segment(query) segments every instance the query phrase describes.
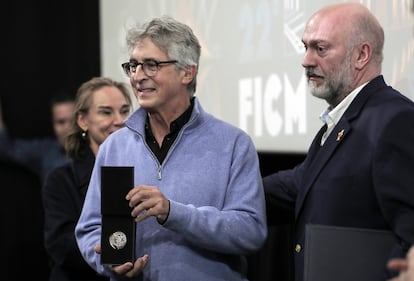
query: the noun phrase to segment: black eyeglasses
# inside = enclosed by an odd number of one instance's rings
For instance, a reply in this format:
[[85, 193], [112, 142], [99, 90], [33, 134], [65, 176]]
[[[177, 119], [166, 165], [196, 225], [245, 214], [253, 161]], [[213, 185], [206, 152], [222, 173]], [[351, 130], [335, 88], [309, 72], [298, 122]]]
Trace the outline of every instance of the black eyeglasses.
[[150, 59], [148, 60], [143, 61], [145, 62], [132, 61], [124, 63], [121, 65], [124, 71], [128, 77], [130, 77], [136, 73], [137, 69], [137, 68], [141, 64], [143, 72], [149, 77], [152, 77], [156, 75], [162, 64], [173, 64], [179, 62], [176, 60], [162, 61], [158, 61]]

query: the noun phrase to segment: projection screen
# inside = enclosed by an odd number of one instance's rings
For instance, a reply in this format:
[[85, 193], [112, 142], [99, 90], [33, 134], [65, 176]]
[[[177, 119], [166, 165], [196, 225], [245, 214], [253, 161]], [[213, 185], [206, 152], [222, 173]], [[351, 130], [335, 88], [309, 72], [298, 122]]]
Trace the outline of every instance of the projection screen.
[[[307, 0], [145, 0], [101, 0], [100, 5], [101, 49], [102, 75], [129, 82], [119, 65], [129, 60], [125, 45], [125, 31], [130, 25], [143, 22], [162, 15], [170, 15], [192, 27], [202, 44], [202, 51], [196, 96], [199, 98], [205, 110], [245, 130], [252, 138], [258, 151], [284, 153], [304, 153], [318, 129], [322, 126], [319, 116], [327, 105], [325, 101], [315, 98], [308, 92], [303, 69], [301, 63], [304, 53], [301, 36], [308, 18], [319, 8], [326, 4], [339, 1]], [[383, 72], [386, 82], [398, 89], [411, 98], [414, 96], [413, 73], [414, 27], [413, 18], [410, 8], [411, 0], [365, 0], [360, 2], [368, 7], [379, 19], [385, 30], [385, 42]]]

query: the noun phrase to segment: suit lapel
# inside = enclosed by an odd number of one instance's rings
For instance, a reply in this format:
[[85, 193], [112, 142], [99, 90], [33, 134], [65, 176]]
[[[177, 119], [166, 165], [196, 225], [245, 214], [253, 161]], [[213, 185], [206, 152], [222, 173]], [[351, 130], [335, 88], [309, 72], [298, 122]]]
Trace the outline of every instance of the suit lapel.
[[[346, 118], [341, 118], [340, 122], [337, 124], [323, 145], [318, 150], [313, 143], [311, 150], [310, 148], [309, 153], [312, 158], [309, 160], [307, 172], [304, 175], [303, 180], [304, 185], [305, 184], [299, 193], [296, 202], [296, 217], [299, 213], [301, 208], [307, 194], [310, 189], [313, 185], [316, 179], [328, 161], [332, 156], [337, 148], [345, 141], [347, 136], [352, 129], [349, 123]], [[318, 142], [317, 146], [320, 144], [320, 138], [322, 134], [319, 137], [319, 132], [315, 138], [314, 142]], [[317, 140], [318, 135], [319, 139]]]
[[[307, 159], [306, 160], [306, 171], [302, 178], [302, 185], [299, 189], [299, 192], [296, 201], [295, 216], [298, 217], [303, 206], [307, 194], [314, 184], [315, 181], [327, 163], [333, 156], [336, 149], [345, 142], [351, 131], [353, 120], [357, 118], [362, 110], [368, 99], [370, 99], [380, 88], [387, 87], [382, 75], [380, 75], [368, 83], [354, 99], [329, 136], [324, 145], [317, 150], [316, 144], [319, 133], [316, 136], [309, 150]], [[341, 159], [336, 160], [341, 162]]]

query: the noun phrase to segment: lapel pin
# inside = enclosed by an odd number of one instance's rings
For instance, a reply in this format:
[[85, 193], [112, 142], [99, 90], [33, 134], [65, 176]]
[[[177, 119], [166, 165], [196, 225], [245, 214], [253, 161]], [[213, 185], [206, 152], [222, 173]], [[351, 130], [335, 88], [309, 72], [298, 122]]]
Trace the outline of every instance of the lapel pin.
[[344, 129], [343, 129], [339, 132], [338, 133], [336, 140], [336, 141], [340, 141], [342, 138], [344, 134]]

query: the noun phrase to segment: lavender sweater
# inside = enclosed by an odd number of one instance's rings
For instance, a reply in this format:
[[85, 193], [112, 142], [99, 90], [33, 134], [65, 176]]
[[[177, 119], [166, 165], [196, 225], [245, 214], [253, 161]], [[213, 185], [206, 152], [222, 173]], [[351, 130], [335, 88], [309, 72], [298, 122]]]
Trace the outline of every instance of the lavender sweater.
[[100, 256], [93, 251], [94, 245], [100, 244], [101, 227], [100, 192], [100, 166], [135, 166], [134, 180], [136, 185], [143, 184], [157, 186], [170, 201], [170, 213], [167, 221], [161, 226], [153, 216], [137, 224], [136, 253], [137, 258], [149, 253], [149, 261], [143, 272], [134, 280], [169, 281], [195, 280], [200, 281], [226, 280], [246, 280], [247, 265], [244, 255], [257, 251], [263, 244], [267, 235], [266, 217], [264, 195], [257, 153], [249, 136], [240, 129], [217, 119], [204, 111], [196, 98], [192, 115], [188, 123], [183, 127], [161, 166], [145, 142], [144, 129], [146, 112], [138, 108], [126, 121], [127, 127], [116, 131], [100, 147], [82, 212], [75, 231], [78, 246], [87, 262], [98, 272], [111, 276], [113, 280], [120, 280], [104, 266], [100, 264]]

